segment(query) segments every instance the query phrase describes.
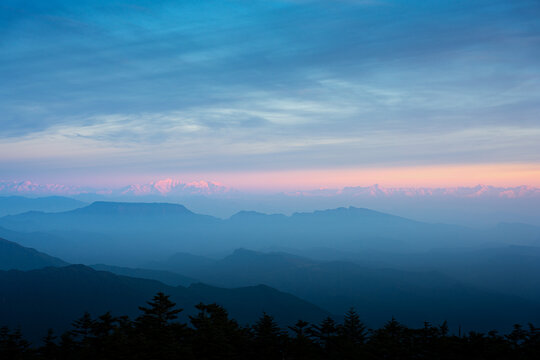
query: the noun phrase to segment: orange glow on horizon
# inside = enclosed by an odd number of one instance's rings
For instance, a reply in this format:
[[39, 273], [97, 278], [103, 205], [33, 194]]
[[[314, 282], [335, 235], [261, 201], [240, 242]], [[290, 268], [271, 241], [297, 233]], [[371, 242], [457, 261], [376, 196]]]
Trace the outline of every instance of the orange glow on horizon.
[[338, 188], [350, 186], [369, 186], [375, 184], [387, 187], [442, 187], [475, 186], [479, 184], [507, 187], [526, 185], [540, 188], [540, 164], [482, 164], [480, 165], [440, 165], [426, 166], [382, 168], [307, 170], [264, 171], [218, 173], [206, 174], [214, 179], [234, 188], [250, 190], [309, 190], [319, 188]]
[[77, 178], [68, 179], [64, 177], [60, 178], [41, 179], [41, 182], [54, 183], [62, 183], [75, 186], [90, 186], [119, 187], [136, 184], [146, 184], [171, 179], [180, 183], [188, 183], [204, 181], [218, 183], [237, 190], [270, 192], [281, 191], [294, 191], [311, 190], [323, 188], [338, 188], [360, 186], [370, 186], [377, 184], [383, 187], [401, 188], [410, 187], [416, 188], [420, 187], [435, 188], [457, 187], [461, 186], [470, 187], [478, 185], [490, 185], [500, 187], [530, 186], [540, 188], [540, 164], [479, 164], [475, 165], [444, 165], [389, 167], [316, 169], [231, 171], [170, 172], [150, 174], [117, 174], [111, 173], [97, 177], [93, 176], [87, 176], [83, 179]]

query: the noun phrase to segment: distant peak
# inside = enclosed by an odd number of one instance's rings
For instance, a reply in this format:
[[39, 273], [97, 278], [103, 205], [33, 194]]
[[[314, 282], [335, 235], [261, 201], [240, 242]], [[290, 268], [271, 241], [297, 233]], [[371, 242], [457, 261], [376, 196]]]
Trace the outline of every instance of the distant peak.
[[286, 218], [286, 215], [280, 214], [267, 214], [255, 211], [240, 211], [230, 217], [231, 220], [250, 220], [263, 219], [261, 220], [267, 219], [269, 220], [282, 218]]
[[341, 207], [323, 210], [318, 210], [311, 212], [302, 212], [293, 214], [293, 216], [308, 216], [312, 215], [314, 216], [325, 215], [335, 215], [339, 216], [346, 215], [374, 216], [394, 216], [389, 214], [388, 214], [369, 209], [365, 208], [360, 208], [351, 206], [349, 207]]
[[238, 248], [233, 251], [232, 255], [259, 255], [264, 254], [253, 250], [251, 250], [244, 248]]
[[174, 213], [192, 214], [192, 212], [182, 205], [169, 203], [151, 203], [129, 202], [116, 202], [96, 201], [88, 206], [74, 211], [80, 212], [93, 213], [113, 213], [136, 214], [144, 214], [146, 215], [151, 214]]
[[120, 195], [133, 195], [137, 196], [146, 195], [211, 195], [227, 193], [231, 191], [231, 189], [218, 182], [208, 181], [203, 180], [184, 183], [184, 182], [170, 178], [166, 178], [145, 184], [138, 184], [130, 185], [120, 190]]
[[227, 261], [248, 260], [257, 259], [265, 255], [267, 255], [266, 254], [252, 250], [247, 249], [243, 248], [238, 248], [233, 251], [233, 253], [227, 256], [222, 260]]
[[125, 186], [119, 189], [108, 187], [101, 188], [59, 184], [42, 184], [33, 182], [28, 180], [18, 181], [0, 181], [0, 195], [70, 195], [91, 194], [110, 195], [119, 196], [126, 195], [137, 196], [154, 195], [163, 196], [174, 195], [178, 196], [193, 195], [204, 195], [208, 196], [213, 195], [231, 193], [232, 189], [216, 181], [202, 180], [187, 182], [171, 178], [166, 178], [142, 184], [133, 184]]
[[257, 217], [263, 217], [268, 215], [266, 214], [255, 211], [247, 211], [242, 210], [244, 211], [240, 211], [233, 215], [231, 218], [238, 218]]
[[385, 198], [389, 197], [400, 198], [424, 198], [428, 197], [451, 198], [511, 198], [534, 197], [540, 196], [540, 188], [526, 185], [510, 187], [499, 187], [491, 185], [485, 185], [481, 184], [474, 186], [438, 187], [386, 187], [377, 184], [369, 186], [351, 186], [338, 189], [319, 189], [308, 191], [303, 191], [286, 194], [295, 197], [301, 196], [306, 197], [339, 197], [341, 196], [349, 198]]

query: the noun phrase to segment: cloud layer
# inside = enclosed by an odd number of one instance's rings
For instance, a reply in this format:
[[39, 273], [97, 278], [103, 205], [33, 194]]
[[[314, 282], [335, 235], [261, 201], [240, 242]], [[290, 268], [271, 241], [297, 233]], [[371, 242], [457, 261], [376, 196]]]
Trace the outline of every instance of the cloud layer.
[[35, 3], [2, 1], [0, 20], [0, 108], [0, 165], [3, 179], [28, 178], [103, 178], [122, 174], [147, 177], [163, 174], [345, 168], [512, 163], [540, 164], [540, 67], [537, 62], [540, 57], [540, 6], [537, 1], [457, 1], [439, 2], [409, 1], [166, 1], [106, 2], [61, 0]]

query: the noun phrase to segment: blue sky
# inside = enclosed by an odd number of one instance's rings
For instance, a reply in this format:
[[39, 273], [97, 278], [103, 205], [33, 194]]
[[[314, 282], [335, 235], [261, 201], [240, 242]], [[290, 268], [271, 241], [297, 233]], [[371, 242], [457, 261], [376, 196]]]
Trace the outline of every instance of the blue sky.
[[299, 170], [333, 171], [379, 167], [395, 167], [523, 164], [538, 169], [540, 161], [540, 5], [535, 1], [357, 1], [353, 0], [223, 1], [7, 1], [0, 3], [0, 169], [0, 179], [112, 181], [119, 176], [145, 178], [186, 174], [202, 177], [213, 174]]

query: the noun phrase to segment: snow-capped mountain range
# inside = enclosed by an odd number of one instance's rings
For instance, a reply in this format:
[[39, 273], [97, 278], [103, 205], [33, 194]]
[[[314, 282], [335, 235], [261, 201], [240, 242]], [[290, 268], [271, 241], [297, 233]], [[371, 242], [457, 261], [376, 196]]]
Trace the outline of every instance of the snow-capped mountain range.
[[161, 195], [165, 196], [170, 195], [211, 195], [229, 193], [231, 189], [219, 183], [210, 181], [204, 181], [204, 180], [193, 182], [184, 183], [179, 180], [175, 180], [169, 178], [145, 184], [130, 185], [117, 191], [123, 195], [132, 195], [136, 196], [145, 195]]
[[377, 185], [363, 187], [347, 187], [340, 189], [321, 189], [289, 193], [292, 196], [317, 196], [328, 197], [337, 196], [360, 197], [445, 197], [468, 198], [488, 197], [505, 198], [516, 198], [537, 196], [540, 197], [540, 188], [533, 187], [524, 185], [515, 187], [498, 187], [486, 185], [479, 185], [472, 187], [458, 187], [434, 188], [418, 187], [396, 188], [384, 187]]
[[0, 182], [0, 195], [37, 195], [41, 196], [48, 195], [70, 195], [91, 194], [117, 196], [143, 196], [147, 195], [166, 196], [209, 195], [225, 194], [233, 190], [217, 182], [208, 181], [184, 182], [179, 180], [169, 179], [165, 179], [145, 184], [135, 184], [119, 188], [95, 188], [71, 186], [58, 184], [41, 184], [28, 181], [22, 181]]
[[[135, 197], [144, 196], [175, 197], [197, 195], [211, 196], [222, 195], [232, 195], [241, 192], [217, 182], [209, 181], [184, 182], [180, 180], [168, 178], [144, 184], [135, 184], [117, 188], [98, 188], [82, 187], [59, 184], [41, 184], [29, 181], [10, 181], [0, 182], [0, 195], [15, 195], [38, 196], [96, 194], [96, 195], [120, 197], [125, 196]], [[437, 188], [415, 187], [399, 188], [385, 187], [377, 185], [362, 187], [347, 187], [339, 189], [319, 189], [308, 191], [288, 192], [284, 194], [290, 197], [336, 197], [369, 198], [406, 197], [408, 198], [421, 197], [486, 198], [509, 198], [540, 197], [540, 188], [528, 186], [506, 187], [498, 187], [486, 185], [479, 185], [472, 187], [457, 187]]]

